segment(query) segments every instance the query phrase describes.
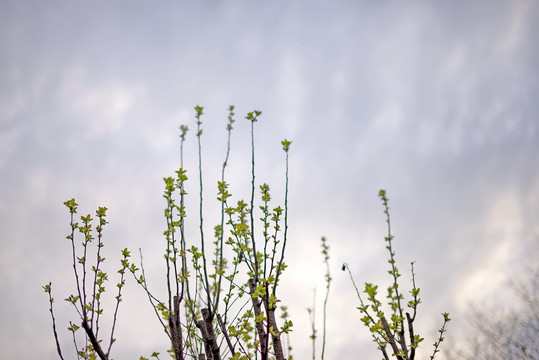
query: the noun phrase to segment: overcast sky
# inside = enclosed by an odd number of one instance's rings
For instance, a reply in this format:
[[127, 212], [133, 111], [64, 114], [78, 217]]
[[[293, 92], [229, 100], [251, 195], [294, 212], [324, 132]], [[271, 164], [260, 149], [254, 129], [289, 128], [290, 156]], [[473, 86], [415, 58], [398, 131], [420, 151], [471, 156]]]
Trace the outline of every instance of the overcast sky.
[[[311, 305], [315, 287], [319, 322], [325, 284], [319, 237], [329, 238], [333, 282], [329, 300], [327, 359], [380, 358], [361, 322], [354, 291], [347, 274], [339, 270], [347, 261], [357, 283], [374, 282], [387, 286], [384, 213], [376, 193], [383, 187], [389, 193], [396, 254], [405, 290], [409, 284], [409, 263], [416, 260], [417, 282], [423, 293], [417, 328], [426, 339], [422, 355], [427, 356], [443, 311], [452, 313], [449, 334], [463, 324], [461, 315], [470, 303], [503, 305], [508, 302], [503, 285], [526, 266], [535, 266], [539, 257], [539, 54], [539, 4], [534, 1], [223, 1], [1, 1], [0, 6], [0, 269], [0, 357], [7, 359], [57, 359], [47, 300], [40, 286], [53, 281], [60, 335], [67, 358], [74, 358], [66, 322], [76, 314], [61, 300], [72, 291], [68, 213], [62, 202], [75, 196], [82, 215], [104, 205], [110, 208], [104, 243], [107, 261], [115, 267], [123, 247], [144, 250], [147, 269], [157, 284], [162, 281], [163, 179], [179, 167], [179, 124], [195, 127], [193, 106], [205, 106], [203, 144], [207, 230], [211, 234], [215, 187], [226, 146], [226, 110], [231, 103], [237, 105], [228, 178], [234, 194], [246, 196], [249, 185], [249, 124], [243, 117], [254, 108], [264, 112], [255, 127], [258, 182], [269, 182], [276, 200], [283, 199], [284, 157], [279, 141], [290, 139], [289, 266], [282, 281], [282, 301], [289, 306], [295, 329], [292, 337], [295, 359], [311, 358], [307, 309]], [[167, 349], [167, 341], [141, 291], [129, 278], [112, 355], [117, 359], [133, 359]], [[196, 144], [193, 130], [185, 144], [186, 165], [191, 176], [190, 194], [196, 195]], [[197, 226], [194, 207], [191, 226]]]

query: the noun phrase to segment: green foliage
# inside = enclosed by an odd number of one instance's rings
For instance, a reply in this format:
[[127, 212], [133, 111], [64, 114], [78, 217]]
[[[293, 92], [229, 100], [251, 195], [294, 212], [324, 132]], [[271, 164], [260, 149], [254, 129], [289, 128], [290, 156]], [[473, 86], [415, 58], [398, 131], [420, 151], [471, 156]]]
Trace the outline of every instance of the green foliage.
[[[263, 113], [257, 110], [248, 113], [246, 117], [251, 127], [251, 201], [240, 199], [234, 201], [225, 177], [230, 151], [230, 140], [234, 122], [234, 107], [230, 106], [226, 129], [228, 134], [227, 149], [220, 180], [217, 181], [217, 206], [221, 208], [220, 222], [213, 227], [212, 249], [208, 250], [202, 209], [205, 204], [203, 197], [202, 150], [202, 123], [203, 107], [195, 106], [195, 113], [198, 159], [199, 207], [198, 220], [199, 234], [198, 239], [187, 239], [185, 225], [188, 212], [184, 205], [187, 194], [185, 187], [188, 180], [187, 170], [181, 167], [174, 177], [164, 178], [165, 188], [163, 195], [166, 205], [164, 212], [166, 227], [163, 233], [165, 240], [164, 260], [166, 265], [167, 299], [158, 299], [149, 289], [142, 259], [139, 264], [130, 263], [128, 267], [138, 283], [146, 293], [155, 313], [171, 343], [171, 356], [178, 360], [187, 357], [198, 358], [201, 354], [214, 359], [228, 357], [236, 359], [259, 357], [267, 360], [271, 354], [278, 359], [286, 358], [280, 335], [289, 333], [294, 325], [288, 318], [280, 328], [277, 324], [275, 314], [279, 307], [280, 301], [277, 296], [279, 277], [285, 269], [284, 257], [287, 235], [288, 152], [292, 143], [287, 140], [281, 141], [286, 154], [285, 195], [284, 206], [271, 207], [272, 198], [269, 185], [265, 183], [255, 187], [254, 125]], [[183, 164], [183, 144], [187, 137], [188, 127], [181, 125], [180, 164]], [[260, 205], [255, 205], [255, 188], [260, 191]], [[256, 218], [261, 222], [261, 233], [255, 230]], [[224, 341], [227, 347], [217, 345]]]
[[[160, 297], [151, 291], [145, 271], [142, 250], [139, 248], [140, 262], [130, 262], [131, 252], [126, 248], [122, 250], [109, 339], [107, 348], [100, 334], [100, 319], [104, 315], [103, 298], [109, 277], [102, 266], [106, 259], [102, 253], [107, 207], [98, 207], [94, 219], [89, 213], [75, 222], [78, 206], [74, 199], [64, 202], [70, 213], [70, 232], [67, 236], [72, 248], [72, 264], [77, 292], [65, 298], [78, 314], [77, 324], [70, 322], [67, 330], [71, 333], [77, 358], [109, 360], [119, 306], [122, 299], [126, 271], [131, 273], [147, 298], [170, 343], [168, 354], [176, 360], [193, 359], [292, 359], [289, 335], [293, 328], [286, 306], [282, 305], [277, 291], [281, 276], [286, 269], [285, 254], [288, 236], [288, 157], [292, 142], [286, 139], [280, 141], [285, 155], [284, 202], [275, 204], [269, 184], [255, 182], [255, 125], [263, 113], [256, 109], [245, 116], [250, 125], [251, 161], [250, 199], [235, 199], [225, 175], [229, 160], [234, 119], [234, 105], [228, 108], [227, 146], [220, 179], [216, 181], [216, 195], [213, 206], [220, 209], [219, 219], [213, 227], [211, 243], [204, 223], [203, 208], [207, 202], [203, 200], [202, 145], [204, 107], [195, 106], [195, 117], [198, 158], [198, 214], [185, 206], [187, 195], [186, 186], [192, 173], [183, 167], [183, 150], [189, 129], [187, 125], [180, 125], [180, 166], [173, 176], [165, 177], [163, 194], [164, 204], [163, 258], [166, 269], [166, 295]], [[413, 330], [418, 306], [421, 302], [420, 291], [415, 282], [414, 263], [411, 263], [412, 285], [407, 303], [399, 284], [400, 272], [396, 264], [389, 210], [389, 202], [384, 189], [378, 193], [386, 215], [387, 231], [385, 238], [391, 283], [386, 290], [386, 303], [381, 302], [379, 285], [367, 282], [361, 295], [346, 263], [342, 269], [348, 271], [359, 300], [363, 322], [386, 360], [391, 356], [401, 360], [413, 360], [417, 349], [424, 339]], [[322, 360], [325, 354], [327, 309], [331, 281], [328, 244], [324, 236], [321, 241], [323, 261], [326, 266], [325, 279], [326, 289], [323, 307]], [[49, 306], [59, 358], [63, 359], [53, 309], [52, 286], [50, 282], [42, 287], [49, 297]], [[308, 309], [312, 327], [313, 360], [318, 336], [315, 324], [315, 303]], [[444, 321], [430, 359], [435, 359], [450, 315], [444, 313]], [[198, 227], [198, 233], [187, 235], [186, 224], [188, 214]], [[84, 343], [79, 347], [77, 332], [82, 326]], [[277, 323], [276, 316], [277, 311], [281, 312], [282, 326]], [[159, 352], [153, 352], [150, 357], [159, 359]], [[80, 233], [82, 240], [74, 241]]]
[[[385, 360], [389, 360], [390, 356], [395, 357], [399, 360], [413, 360], [420, 343], [424, 340], [419, 334], [415, 333], [413, 324], [415, 320], [418, 306], [421, 302], [420, 296], [420, 289], [416, 287], [414, 267], [414, 262], [411, 263], [412, 287], [410, 291], [411, 299], [406, 303], [411, 312], [405, 311], [403, 304], [404, 297], [399, 288], [399, 279], [401, 275], [396, 265], [395, 254], [392, 244], [394, 237], [391, 232], [391, 226], [389, 210], [389, 202], [385, 190], [379, 190], [379, 196], [383, 205], [387, 226], [387, 233], [385, 237], [386, 247], [389, 253], [389, 259], [390, 269], [388, 273], [392, 278], [392, 283], [387, 289], [387, 303], [385, 307], [379, 299], [378, 285], [366, 282], [363, 293], [367, 295], [365, 303], [360, 294], [347, 263], [343, 264], [342, 271], [348, 270], [351, 279], [360, 303], [357, 308], [364, 315], [361, 320], [369, 330], [374, 341], [382, 353]], [[439, 346], [444, 339], [443, 335], [446, 326], [450, 319], [448, 313], [443, 313], [443, 325], [439, 331], [440, 335], [434, 345], [434, 350], [430, 358], [432, 360], [439, 351]], [[390, 351], [386, 350], [389, 345]]]
[[[66, 237], [72, 242], [74, 274], [78, 292], [65, 298], [76, 310], [86, 333], [84, 346], [79, 349], [75, 334], [80, 327], [70, 322], [69, 330], [72, 334], [77, 356], [86, 359], [108, 359], [111, 347], [115, 340], [113, 336], [119, 304], [122, 300], [122, 290], [125, 285], [124, 275], [128, 269], [145, 293], [171, 344], [169, 353], [174, 359], [198, 358], [204, 354], [207, 359], [216, 359], [228, 356], [235, 359], [254, 358], [268, 359], [270, 354], [277, 359], [285, 359], [285, 351], [290, 352], [291, 347], [283, 348], [280, 334], [288, 335], [293, 326], [284, 307], [283, 315], [284, 324], [279, 328], [275, 315], [280, 303], [277, 294], [279, 278], [285, 269], [284, 257], [287, 238], [288, 154], [291, 142], [285, 139], [281, 143], [286, 154], [285, 194], [283, 206], [270, 207], [272, 199], [269, 185], [264, 183], [258, 187], [260, 191], [260, 205], [255, 207], [255, 160], [254, 125], [263, 113], [258, 110], [250, 111], [245, 118], [251, 123], [251, 201], [238, 200], [233, 202], [225, 174], [230, 152], [230, 139], [234, 121], [234, 106], [229, 107], [227, 130], [228, 136], [226, 156], [223, 164], [221, 178], [217, 183], [217, 204], [221, 209], [220, 223], [214, 226], [213, 252], [207, 250], [203, 213], [203, 183], [201, 145], [204, 107], [195, 106], [196, 135], [198, 148], [199, 210], [198, 223], [200, 231], [198, 240], [186, 238], [185, 225], [187, 210], [185, 206], [187, 170], [183, 168], [183, 148], [189, 128], [185, 125], [180, 125], [180, 167], [174, 176], [164, 178], [165, 219], [166, 227], [163, 232], [165, 247], [163, 256], [166, 266], [167, 297], [159, 300], [150, 290], [144, 268], [141, 249], [139, 265], [129, 261], [131, 254], [127, 248], [122, 251], [120, 274], [108, 350], [103, 350], [103, 341], [99, 337], [99, 322], [104, 310], [101, 302], [108, 276], [101, 266], [106, 259], [101, 255], [103, 228], [106, 224], [106, 207], [101, 207], [95, 212], [99, 223], [93, 227], [91, 215], [80, 216], [80, 223], [74, 221], [78, 206], [74, 199], [64, 202], [71, 214], [71, 233]], [[53, 310], [52, 288], [50, 283], [42, 288], [48, 293], [54, 333], [60, 358], [62, 358]], [[90, 246], [97, 237], [95, 264], [89, 265]], [[258, 209], [261, 214], [262, 233], [255, 231], [255, 213]], [[76, 249], [75, 232], [83, 234], [81, 254]], [[150, 356], [158, 359], [159, 353], [155, 352]], [[227, 347], [218, 345], [225, 340]]]
[[[106, 284], [109, 275], [101, 269], [105, 260], [101, 252], [104, 246], [103, 239], [103, 230], [106, 223], [106, 207], [99, 207], [95, 213], [98, 221], [96, 225], [92, 225], [93, 219], [90, 214], [80, 216], [80, 223], [75, 221], [78, 205], [73, 198], [63, 204], [69, 209], [70, 217], [70, 233], [65, 237], [70, 241], [72, 249], [72, 264], [76, 285], [77, 293], [69, 295], [65, 300], [74, 307], [85, 333], [83, 346], [79, 348], [76, 333], [81, 327], [71, 322], [67, 330], [71, 332], [76, 353], [79, 358], [88, 359], [109, 359], [110, 351], [115, 340], [114, 333], [119, 306], [122, 299], [122, 289], [125, 285], [124, 272], [129, 266], [130, 252], [126, 249], [122, 250], [121, 266], [118, 271], [120, 278], [116, 286], [118, 290], [115, 297], [115, 308], [113, 314], [108, 348], [103, 347], [103, 340], [99, 338], [101, 316], [105, 313], [102, 304], [102, 296], [106, 289]], [[50, 282], [42, 288], [49, 295], [50, 311], [53, 323], [53, 330], [59, 356], [63, 360], [53, 309], [52, 286]], [[92, 264], [89, 257], [92, 253], [90, 246], [95, 243], [95, 259]], [[75, 241], [77, 232], [84, 237], [80, 243]], [[82, 246], [82, 255], [76, 250]], [[93, 241], [97, 239], [97, 244]]]

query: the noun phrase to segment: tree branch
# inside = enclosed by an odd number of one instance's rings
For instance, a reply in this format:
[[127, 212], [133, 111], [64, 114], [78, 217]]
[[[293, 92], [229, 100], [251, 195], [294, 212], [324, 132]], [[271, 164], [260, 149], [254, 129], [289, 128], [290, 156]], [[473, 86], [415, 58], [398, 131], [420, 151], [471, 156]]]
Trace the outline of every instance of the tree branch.
[[108, 358], [103, 351], [98, 341], [95, 336], [86, 319], [83, 319], [82, 326], [85, 330], [92, 345], [97, 354], [101, 360], [108, 360]]

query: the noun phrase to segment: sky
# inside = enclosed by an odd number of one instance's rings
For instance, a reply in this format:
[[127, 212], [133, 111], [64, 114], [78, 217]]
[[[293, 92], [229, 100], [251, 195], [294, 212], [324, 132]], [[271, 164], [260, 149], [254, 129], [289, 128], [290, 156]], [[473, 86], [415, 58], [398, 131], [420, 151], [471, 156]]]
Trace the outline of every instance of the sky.
[[[536, 267], [539, 254], [539, 41], [537, 35], [539, 3], [529, 0], [505, 1], [248, 1], [18, 1], [0, 0], [0, 289], [0, 358], [13, 359], [57, 359], [44, 283], [53, 282], [57, 320], [64, 353], [75, 358], [66, 324], [77, 315], [63, 300], [73, 289], [68, 211], [61, 203], [75, 197], [81, 214], [93, 213], [99, 205], [109, 208], [104, 250], [110, 267], [118, 264], [121, 249], [143, 250], [146, 270], [158, 290], [163, 278], [163, 179], [179, 168], [179, 125], [190, 126], [184, 150], [192, 208], [191, 227], [196, 227], [197, 167], [194, 106], [204, 106], [202, 142], [206, 231], [210, 234], [214, 225], [216, 185], [226, 149], [227, 106], [236, 105], [228, 181], [235, 197], [249, 197], [250, 134], [246, 113], [256, 109], [263, 112], [255, 127], [257, 185], [268, 182], [276, 205], [284, 198], [284, 155], [279, 142], [285, 138], [293, 141], [289, 156], [289, 239], [286, 258], [289, 266], [282, 280], [281, 300], [288, 306], [295, 327], [291, 338], [295, 359], [311, 358], [310, 327], [307, 310], [315, 300], [317, 326], [321, 335], [324, 271], [319, 238], [326, 235], [330, 248], [331, 290], [329, 295], [326, 357], [332, 359], [380, 358], [367, 330], [360, 321], [359, 304], [349, 277], [340, 267], [347, 262], [357, 284], [376, 282], [384, 289], [389, 283], [383, 208], [377, 196], [379, 188], [388, 190], [394, 246], [404, 289], [410, 288], [410, 262], [415, 261], [416, 281], [423, 294], [416, 327], [426, 339], [421, 354], [426, 358], [446, 310], [452, 317], [447, 338], [448, 346], [458, 346], [458, 333], [469, 305], [511, 307], [506, 283], [525, 275], [526, 267]], [[115, 359], [133, 359], [166, 349], [169, 344], [140, 288], [128, 277], [112, 354]]]

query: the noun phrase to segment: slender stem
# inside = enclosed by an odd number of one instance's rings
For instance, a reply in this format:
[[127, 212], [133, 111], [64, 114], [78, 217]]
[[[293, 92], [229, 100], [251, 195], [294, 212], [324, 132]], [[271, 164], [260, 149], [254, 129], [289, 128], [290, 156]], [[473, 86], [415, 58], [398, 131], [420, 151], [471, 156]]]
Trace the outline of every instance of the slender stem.
[[[235, 120], [233, 119], [234, 113], [234, 106], [230, 104], [229, 111], [227, 129], [228, 134], [227, 139], [227, 149], [225, 159], [223, 163], [221, 175], [221, 181], [224, 185], [225, 179], [225, 172], [228, 162], [230, 152], [231, 132], [233, 128], [232, 125]], [[225, 201], [221, 201], [221, 217], [220, 221], [221, 231], [219, 241], [219, 258], [217, 268], [222, 270], [223, 262], [224, 224], [225, 212]], [[218, 282], [214, 307], [213, 312], [214, 313], [216, 312], [219, 303], [221, 286], [223, 273], [221, 271], [218, 277]]]
[[167, 224], [166, 237], [167, 244], [165, 256], [166, 266], [166, 281], [167, 285], [168, 307], [171, 312], [172, 310], [172, 295], [170, 273], [171, 241], [172, 223], [173, 221], [172, 216], [173, 212], [172, 201], [172, 195], [173, 189], [168, 187], [168, 184], [165, 193], [165, 197], [167, 201], [167, 209], [165, 212], [166, 220]]
[[120, 281], [118, 285], [118, 293], [116, 297], [116, 304], [115, 309], [113, 315], [113, 320], [110, 337], [110, 341], [108, 349], [106, 355], [108, 359], [112, 346], [115, 341], [114, 337], [114, 333], [117, 320], [117, 315], [119, 307], [120, 302], [122, 301], [121, 296], [121, 292], [123, 287], [125, 283], [124, 276], [125, 278], [125, 271], [127, 267], [127, 257], [124, 253], [122, 264], [122, 269], [118, 272], [121, 274]]
[[57, 351], [60, 358], [60, 359], [64, 360], [63, 356], [62, 355], [61, 349], [56, 328], [56, 323], [53, 309], [53, 305], [54, 299], [52, 298], [51, 289], [51, 283], [49, 282], [48, 286], [44, 287], [46, 292], [48, 293], [50, 306], [49, 309], [52, 318], [53, 328]]
[[148, 297], [150, 303], [152, 307], [166, 334], [170, 337], [170, 335], [165, 324], [162, 319], [154, 302], [160, 303], [160, 301], [152, 295], [148, 288], [146, 280], [145, 272], [143, 264], [143, 257], [141, 248], [139, 248], [140, 260], [141, 274], [142, 272], [142, 279], [137, 279], [133, 271], [133, 275], [142, 287], [146, 293]]
[[82, 311], [81, 315], [82, 319], [86, 317], [86, 309], [84, 305], [82, 294], [80, 287], [80, 282], [76, 264], [77, 263], [76, 250], [74, 239], [75, 228], [77, 228], [77, 224], [74, 221], [74, 213], [72, 210], [70, 217], [70, 222], [72, 230], [70, 236], [71, 243], [72, 247], [72, 254], [73, 268], [75, 276], [77, 287], [77, 291], [79, 298], [79, 303]]
[[253, 249], [254, 261], [254, 278], [256, 282], [258, 282], [259, 272], [258, 256], [257, 255], [255, 238], [254, 217], [254, 206], [255, 184], [255, 171], [254, 132], [254, 123], [256, 120], [256, 115], [251, 119], [251, 186], [250, 213], [250, 218], [251, 240]]
[[285, 182], [284, 217], [284, 235], [283, 244], [281, 250], [281, 256], [277, 266], [276, 276], [275, 281], [275, 285], [273, 289], [273, 294], [276, 295], [276, 290], [278, 282], [281, 272], [282, 265], [284, 261], [284, 257], [287, 241], [288, 219], [288, 189], [289, 177], [288, 173], [289, 171], [288, 166], [289, 162], [288, 157], [288, 153], [290, 145], [290, 141], [284, 140], [282, 143], [286, 154], [285, 167]]
[[324, 257], [324, 261], [326, 265], [326, 293], [324, 301], [323, 310], [323, 328], [322, 345], [321, 360], [324, 360], [326, 340], [326, 330], [327, 310], [327, 306], [328, 300], [331, 281], [329, 262], [329, 248], [326, 242], [326, 238], [322, 236], [322, 244]]
[[[349, 267], [347, 263], [344, 263], [342, 267], [342, 271], [348, 271], [348, 273], [361, 305], [360, 310], [362, 312], [367, 316], [369, 320], [367, 323], [374, 324], [378, 323], [377, 322], [368, 311], [368, 307], [364, 303], [357, 286], [354, 280]], [[379, 338], [377, 338], [376, 333], [372, 332], [371, 331], [371, 335], [375, 343], [378, 344], [379, 348], [382, 352], [384, 356], [384, 359], [389, 360], [389, 358], [385, 350], [385, 346], [382, 346]]]
[[417, 307], [421, 301], [418, 297], [418, 292], [415, 281], [414, 262], [411, 262], [412, 285], [413, 305], [413, 314], [410, 320], [412, 323], [415, 319], [417, 311]]
[[[98, 275], [99, 267], [101, 263], [100, 251], [102, 246], [102, 234], [101, 230], [102, 216], [97, 215], [100, 223], [98, 230], [98, 238], [97, 255], [96, 266], [94, 270], [94, 276], [92, 296], [92, 302], [91, 306], [92, 310], [91, 322], [93, 324], [95, 311], [93, 311], [95, 303], [96, 297], [97, 275]], [[99, 328], [97, 326], [96, 332], [96, 336], [98, 336], [98, 332]], [[97, 313], [97, 318], [99, 319], [100, 310]], [[98, 302], [98, 308], [99, 306], [99, 300]], [[96, 324], [99, 322], [96, 320]]]
[[315, 360], [316, 358], [316, 329], [315, 325], [316, 319], [315, 315], [316, 307], [316, 289], [313, 289], [313, 301], [312, 308], [308, 308], [307, 310], [309, 314], [311, 325], [311, 330], [312, 332], [310, 337], [312, 341], [312, 359]]
[[446, 330], [445, 328], [448, 322], [451, 320], [448, 313], [443, 313], [444, 321], [442, 326], [440, 330], [439, 331], [439, 335], [438, 339], [434, 344], [434, 349], [432, 355], [430, 356], [430, 360], [434, 360], [435, 356], [440, 350], [438, 349], [441, 343], [444, 339], [443, 335]]
[[77, 359], [80, 359], [80, 355], [78, 347], [76, 340], [75, 334], [75, 330], [73, 328], [73, 324], [70, 320], [70, 329], [72, 333], [72, 339], [74, 344], [76, 355], [77, 353]]
[[399, 313], [399, 322], [400, 328], [398, 329], [403, 329], [404, 325], [404, 315], [402, 310], [401, 301], [401, 296], [398, 289], [398, 278], [400, 275], [397, 268], [395, 264], [395, 254], [392, 248], [392, 242], [393, 236], [391, 232], [391, 226], [389, 209], [388, 200], [385, 190], [380, 190], [379, 195], [383, 202], [384, 210], [385, 216], [386, 214], [387, 232], [386, 240], [388, 243], [387, 248], [390, 255], [391, 273], [393, 277], [393, 288], [395, 292], [394, 298], [396, 298], [397, 302], [397, 306]]
[[[200, 189], [199, 198], [199, 224], [200, 232], [201, 248], [203, 264], [203, 271], [204, 277], [203, 286], [205, 290], [207, 299], [207, 306], [210, 312], [212, 307], [211, 302], [211, 297], [210, 288], [207, 270], [207, 258], [205, 250], [205, 246], [203, 224], [203, 180], [202, 167], [201, 144], [201, 139], [202, 131], [200, 126], [202, 122], [199, 117], [203, 114], [203, 108], [198, 106], [194, 109], [197, 111], [196, 117], [197, 121], [198, 157], [199, 177], [199, 185]], [[210, 313], [210, 318], [213, 318], [213, 313]]]
[[[179, 228], [180, 230], [180, 250], [182, 262], [182, 275], [181, 273], [182, 283], [181, 294], [180, 298], [183, 299], [184, 290], [186, 290], [188, 301], [191, 307], [192, 305], [189, 283], [189, 279], [186, 275], [188, 271], [188, 265], [186, 255], [187, 247], [186, 249], [185, 228], [185, 220], [184, 209], [185, 199], [184, 180], [182, 179], [179, 189], [180, 193], [180, 208], [182, 212], [181, 215], [181, 220]], [[184, 125], [180, 126], [181, 133], [180, 138], [181, 138], [180, 149], [180, 168], [183, 172], [183, 147], [185, 139], [185, 136], [188, 130], [188, 127]]]

